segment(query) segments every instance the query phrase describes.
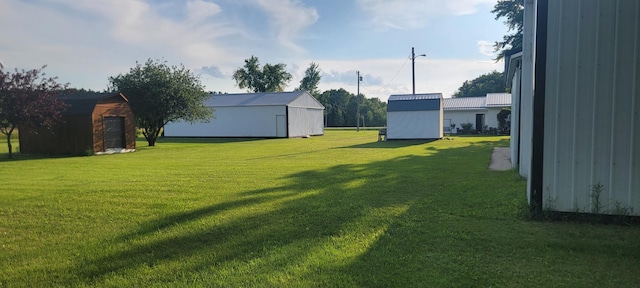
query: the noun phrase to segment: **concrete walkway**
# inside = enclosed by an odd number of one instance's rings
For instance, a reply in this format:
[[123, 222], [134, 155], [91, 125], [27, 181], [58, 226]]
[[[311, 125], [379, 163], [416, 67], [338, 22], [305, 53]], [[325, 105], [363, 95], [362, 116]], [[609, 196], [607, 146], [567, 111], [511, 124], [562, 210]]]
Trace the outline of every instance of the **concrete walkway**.
[[494, 170], [501, 171], [508, 170], [512, 169], [512, 166], [510, 156], [510, 147], [497, 147], [492, 151], [491, 160], [489, 166], [489, 170]]

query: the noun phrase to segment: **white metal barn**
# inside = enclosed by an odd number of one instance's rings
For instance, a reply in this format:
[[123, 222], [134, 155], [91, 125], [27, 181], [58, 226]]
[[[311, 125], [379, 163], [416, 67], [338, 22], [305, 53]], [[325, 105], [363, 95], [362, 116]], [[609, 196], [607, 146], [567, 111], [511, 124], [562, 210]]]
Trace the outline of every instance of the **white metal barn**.
[[304, 91], [295, 91], [292, 92], [254, 93], [238, 94], [212, 94], [206, 105], [215, 109], [214, 116], [209, 123], [172, 122], [164, 126], [164, 137], [226, 137], [291, 138], [324, 134], [323, 118], [324, 108], [313, 96]]
[[441, 93], [432, 93], [430, 94], [391, 95], [388, 100], [387, 111], [387, 139], [391, 140], [396, 139], [439, 139], [443, 137], [443, 109], [442, 100], [443, 98]]
[[[499, 124], [497, 117], [498, 113], [504, 108], [510, 108], [511, 104], [511, 94], [507, 93], [490, 93], [482, 97], [469, 97], [447, 98], [443, 98], [444, 131], [453, 133], [457, 133], [457, 130], [462, 128], [461, 124], [471, 123], [474, 130], [481, 132], [483, 127], [492, 128], [498, 128]], [[451, 130], [451, 124], [455, 124], [455, 129]]]
[[539, 211], [543, 209], [561, 212], [582, 212], [604, 214], [640, 215], [640, 1], [630, 0], [611, 1], [607, 0], [581, 1], [525, 0], [523, 55], [514, 55], [511, 67], [512, 85], [519, 94], [514, 93], [514, 106], [520, 111], [517, 122], [512, 116], [512, 123], [519, 126], [519, 144], [514, 146], [519, 157], [520, 172], [526, 171], [528, 181], [527, 196], [533, 209]]

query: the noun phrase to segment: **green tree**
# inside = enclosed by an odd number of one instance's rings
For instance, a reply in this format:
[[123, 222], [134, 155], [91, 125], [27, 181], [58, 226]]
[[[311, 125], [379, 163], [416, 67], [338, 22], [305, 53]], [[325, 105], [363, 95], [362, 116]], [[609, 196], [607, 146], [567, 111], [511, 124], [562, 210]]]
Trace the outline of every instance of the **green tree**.
[[488, 93], [500, 93], [505, 92], [503, 73], [495, 71], [482, 75], [470, 81], [469, 80], [465, 81], [461, 87], [451, 96], [453, 97], [475, 97], [484, 96]]
[[47, 66], [44, 66], [40, 69], [26, 70], [11, 72], [4, 72], [0, 67], [0, 132], [6, 135], [8, 148], [8, 157], [12, 158], [12, 149], [11, 136], [17, 127], [22, 126], [52, 128], [61, 118], [61, 114], [67, 106], [61, 101], [55, 97], [68, 86], [57, 83], [57, 77], [52, 77], [46, 78], [43, 69]]
[[166, 62], [154, 61], [149, 59], [142, 65], [137, 62], [135, 67], [131, 68], [129, 73], [109, 78], [111, 88], [121, 92], [129, 99], [131, 107], [136, 116], [136, 122], [150, 146], [154, 146], [163, 126], [169, 122], [181, 119], [192, 123], [196, 121], [208, 122], [212, 115], [212, 110], [203, 103], [209, 96], [200, 81], [199, 77], [183, 66], [169, 66]]
[[300, 82], [300, 86], [296, 90], [306, 91], [312, 95], [317, 98], [320, 93], [319, 88], [318, 90], [318, 85], [321, 79], [321, 76], [318, 64], [312, 62], [305, 72], [305, 76], [303, 78]]
[[504, 22], [507, 26], [509, 31], [515, 31], [515, 33], [503, 36], [503, 40], [495, 42], [494, 46], [495, 50], [498, 54], [495, 60], [497, 61], [505, 57], [505, 54], [509, 54], [513, 51], [518, 51], [522, 50], [523, 32], [524, 10], [524, 0], [499, 0], [492, 11], [496, 15], [495, 19], [506, 18]]
[[[351, 127], [356, 126], [357, 100], [356, 96], [343, 89], [328, 90], [319, 95], [317, 99], [325, 106], [326, 120], [327, 126], [332, 127]], [[360, 112], [364, 120], [367, 127], [380, 126], [386, 125], [386, 103], [381, 101], [377, 98], [366, 98], [362, 93], [360, 96]]]
[[258, 58], [252, 55], [249, 59], [245, 59], [245, 65], [235, 71], [232, 78], [236, 81], [238, 87], [242, 89], [247, 88], [249, 92], [275, 92], [284, 91], [285, 88], [291, 80], [292, 76], [286, 69], [286, 64], [281, 63], [273, 65], [271, 64], [265, 64], [261, 69]]

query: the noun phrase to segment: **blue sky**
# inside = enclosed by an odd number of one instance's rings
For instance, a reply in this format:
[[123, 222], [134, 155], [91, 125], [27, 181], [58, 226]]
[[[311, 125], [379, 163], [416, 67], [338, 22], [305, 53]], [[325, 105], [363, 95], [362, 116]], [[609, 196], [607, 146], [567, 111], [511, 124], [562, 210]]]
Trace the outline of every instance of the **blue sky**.
[[74, 87], [101, 90], [107, 87], [108, 77], [127, 72], [137, 61], [142, 62], [149, 58], [166, 60], [171, 64], [183, 64], [200, 76], [208, 91], [242, 92], [231, 78], [233, 71], [243, 65], [243, 60], [254, 54], [263, 63], [284, 63], [294, 77], [287, 90], [296, 88], [310, 62], [318, 63], [323, 74], [320, 90], [343, 88], [356, 94], [356, 69], [364, 76], [360, 92], [369, 97], [377, 97], [386, 102], [388, 95], [411, 93], [411, 47], [415, 47], [416, 54], [427, 54], [416, 59], [416, 93], [441, 92], [448, 98], [464, 81], [494, 70], [502, 71], [504, 63], [492, 61], [494, 55], [490, 46], [507, 32], [503, 22], [495, 20], [490, 12], [497, 0], [186, 0], [1, 0], [0, 5], [0, 60], [6, 68], [30, 69], [48, 65], [45, 72]]

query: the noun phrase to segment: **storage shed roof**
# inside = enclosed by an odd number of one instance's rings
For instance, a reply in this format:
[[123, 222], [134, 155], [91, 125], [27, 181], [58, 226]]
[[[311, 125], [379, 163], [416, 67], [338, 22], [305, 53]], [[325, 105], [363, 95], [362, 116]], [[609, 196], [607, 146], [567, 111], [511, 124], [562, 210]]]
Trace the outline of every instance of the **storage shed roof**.
[[388, 100], [389, 102], [394, 101], [416, 100], [423, 100], [438, 99], [442, 99], [442, 94], [440, 93], [429, 93], [427, 94], [415, 94], [395, 95], [391, 95]]
[[442, 93], [431, 93], [429, 94], [418, 94], [396, 95], [391, 95], [388, 100], [387, 111], [390, 112], [415, 111], [431, 111], [440, 110], [442, 106]]
[[66, 109], [63, 114], [66, 115], [91, 115], [96, 105], [101, 101], [112, 97], [116, 97], [122, 101], [128, 102], [128, 99], [121, 94], [117, 92], [107, 93], [85, 92], [77, 92], [79, 93], [63, 94], [59, 95], [57, 98], [61, 100], [68, 105]]
[[[295, 91], [291, 92], [274, 92], [252, 93], [228, 94], [211, 94], [211, 97], [206, 102], [206, 106], [221, 107], [230, 107], [253, 106], [284, 106], [296, 102], [302, 102], [310, 106], [318, 108], [324, 108], [324, 106], [308, 93], [304, 91]], [[305, 97], [310, 101], [295, 101]]]

